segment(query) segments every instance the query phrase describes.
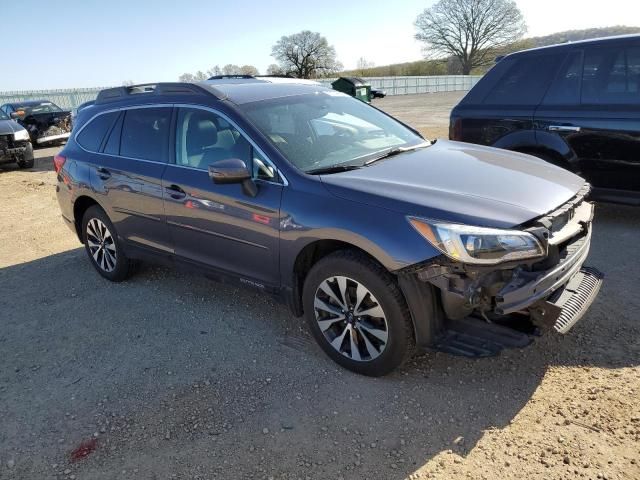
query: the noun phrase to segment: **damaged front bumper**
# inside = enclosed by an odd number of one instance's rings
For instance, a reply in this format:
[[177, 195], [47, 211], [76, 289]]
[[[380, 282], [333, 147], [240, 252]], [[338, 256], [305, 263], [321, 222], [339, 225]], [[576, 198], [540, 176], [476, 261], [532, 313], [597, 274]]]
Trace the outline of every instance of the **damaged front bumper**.
[[486, 322], [508, 326], [511, 320], [527, 318], [534, 324], [553, 326], [558, 333], [567, 333], [571, 328], [585, 313], [597, 295], [602, 283], [603, 275], [593, 268], [583, 267], [589, 253], [592, 231], [593, 205], [583, 200], [588, 188], [574, 199], [545, 217], [538, 219], [525, 229], [539, 238], [547, 252], [546, 257], [525, 262], [487, 266], [463, 264], [444, 257], [440, 257], [419, 268], [414, 268], [412, 273], [418, 281], [435, 286], [434, 292], [440, 296], [440, 302], [446, 322], [476, 317]]

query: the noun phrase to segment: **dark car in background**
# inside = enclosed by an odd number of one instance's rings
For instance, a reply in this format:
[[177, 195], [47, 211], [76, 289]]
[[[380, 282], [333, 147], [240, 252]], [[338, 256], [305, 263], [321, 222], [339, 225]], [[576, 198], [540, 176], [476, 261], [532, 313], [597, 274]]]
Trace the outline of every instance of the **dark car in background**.
[[0, 108], [6, 115], [14, 119], [28, 131], [33, 145], [49, 145], [62, 143], [68, 139], [72, 128], [71, 117], [71, 112], [64, 110], [52, 102], [47, 100], [33, 100], [31, 101], [18, 102], [3, 104]]
[[57, 195], [63, 219], [84, 245], [88, 258], [100, 275], [112, 281], [122, 281], [133, 272], [134, 260], [150, 260], [189, 267], [206, 275], [277, 295], [298, 316], [306, 316], [311, 331], [323, 350], [340, 365], [366, 375], [383, 375], [401, 364], [418, 347], [471, 356], [492, 355], [507, 347], [522, 347], [531, 342], [534, 324], [550, 326], [564, 334], [580, 319], [600, 289], [601, 274], [583, 266], [589, 252], [593, 205], [584, 199], [590, 188], [579, 176], [524, 154], [448, 141], [427, 142], [419, 133], [376, 108], [337, 91], [299, 80], [216, 79], [198, 84], [178, 83], [122, 87], [101, 91], [94, 103], [78, 111], [75, 133], [54, 161], [57, 178]]
[[34, 163], [33, 151], [28, 132], [20, 125], [14, 121], [0, 109], [0, 164], [13, 163], [17, 163], [19, 168], [29, 168], [33, 167]]
[[483, 77], [452, 111], [450, 121], [450, 139], [502, 148], [531, 154], [583, 176], [594, 186], [593, 199], [640, 204], [640, 34], [583, 41], [523, 51], [505, 56]]

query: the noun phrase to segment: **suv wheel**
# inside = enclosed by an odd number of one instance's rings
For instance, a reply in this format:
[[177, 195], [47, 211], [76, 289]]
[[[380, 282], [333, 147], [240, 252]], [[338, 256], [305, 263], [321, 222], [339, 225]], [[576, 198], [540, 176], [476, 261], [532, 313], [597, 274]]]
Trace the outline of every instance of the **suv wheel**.
[[385, 269], [364, 255], [350, 251], [339, 251], [320, 260], [310, 271], [305, 281], [303, 296], [305, 315], [313, 335], [324, 351], [335, 361], [342, 366], [357, 373], [373, 376], [385, 375], [401, 365], [412, 354], [414, 343], [410, 315], [405, 300], [394, 279]]
[[83, 238], [85, 249], [92, 264], [103, 277], [115, 282], [122, 281], [128, 277], [132, 269], [131, 261], [125, 255], [117, 236], [115, 228], [105, 212], [99, 206], [92, 206], [84, 213], [82, 225]]

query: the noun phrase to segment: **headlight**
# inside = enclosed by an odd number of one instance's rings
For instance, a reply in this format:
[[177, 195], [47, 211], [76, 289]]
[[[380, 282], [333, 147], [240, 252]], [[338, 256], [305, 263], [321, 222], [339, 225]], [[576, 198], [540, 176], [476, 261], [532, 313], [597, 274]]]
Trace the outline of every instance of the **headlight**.
[[464, 263], [477, 264], [496, 264], [504, 262], [545, 256], [545, 250], [536, 237], [527, 232], [512, 230], [506, 230], [428, 221], [411, 217], [409, 221], [415, 229], [419, 233], [435, 247], [451, 258]]
[[22, 129], [12, 134], [14, 135], [14, 139], [15, 141], [24, 140], [29, 140], [30, 137], [26, 129]]

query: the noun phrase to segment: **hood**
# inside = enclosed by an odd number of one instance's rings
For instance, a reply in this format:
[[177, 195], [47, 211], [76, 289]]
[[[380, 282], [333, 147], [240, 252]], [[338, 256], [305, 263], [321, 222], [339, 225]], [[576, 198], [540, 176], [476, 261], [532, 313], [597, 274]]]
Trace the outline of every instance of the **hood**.
[[425, 218], [490, 227], [509, 228], [526, 222], [553, 210], [573, 197], [585, 183], [579, 176], [531, 156], [499, 149], [457, 142], [439, 140], [432, 146], [399, 154], [361, 169], [321, 176], [322, 182], [333, 195], [352, 201]]
[[0, 135], [14, 134], [13, 133], [23, 129], [23, 127], [13, 120], [0, 120]]

